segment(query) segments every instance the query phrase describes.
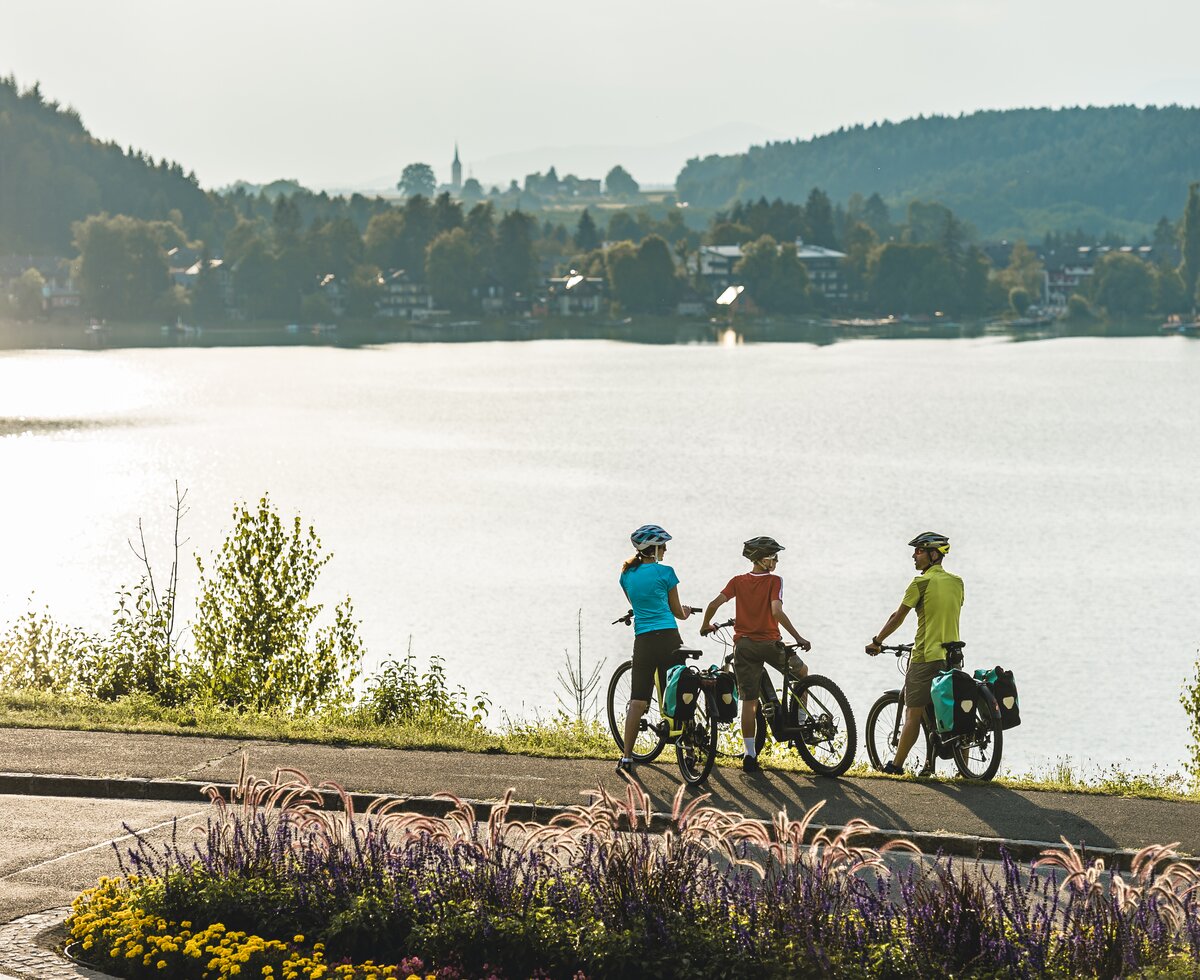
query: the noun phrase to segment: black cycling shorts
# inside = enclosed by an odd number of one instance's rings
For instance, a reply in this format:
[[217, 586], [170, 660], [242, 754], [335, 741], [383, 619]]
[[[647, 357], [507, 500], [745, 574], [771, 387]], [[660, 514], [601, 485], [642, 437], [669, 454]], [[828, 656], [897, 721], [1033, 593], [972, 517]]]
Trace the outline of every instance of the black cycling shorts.
[[644, 633], [635, 636], [632, 661], [631, 700], [640, 701], [649, 701], [655, 685], [655, 675], [658, 674], [658, 685], [660, 690], [665, 687], [667, 668], [685, 662], [686, 658], [676, 653], [684, 644], [677, 628], [668, 628]]

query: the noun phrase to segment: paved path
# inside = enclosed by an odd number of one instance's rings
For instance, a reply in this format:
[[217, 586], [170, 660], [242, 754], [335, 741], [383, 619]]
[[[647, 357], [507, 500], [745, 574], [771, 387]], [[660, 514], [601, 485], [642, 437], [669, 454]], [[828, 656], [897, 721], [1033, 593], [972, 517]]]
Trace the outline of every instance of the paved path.
[[[297, 767], [317, 782], [330, 779], [356, 792], [422, 796], [448, 790], [467, 799], [496, 800], [511, 786], [521, 801], [559, 805], [581, 802], [581, 793], [600, 785], [623, 791], [623, 783], [607, 761], [548, 759], [518, 756], [343, 747], [195, 737], [17, 729], [0, 731], [0, 773], [58, 774], [88, 777], [133, 777], [156, 780], [234, 782], [245, 752], [253, 773], [268, 777], [276, 767]], [[879, 778], [820, 779], [795, 772], [776, 771], [749, 778], [736, 768], [717, 767], [707, 785], [714, 805], [767, 819], [783, 807], [793, 816], [824, 800], [818, 823], [842, 824], [857, 816], [882, 829], [989, 837], [1054, 843], [1061, 837], [1090, 848], [1136, 849], [1148, 844], [1180, 841], [1180, 851], [1200, 856], [1200, 804], [1054, 792], [1020, 791], [993, 785], [968, 785], [953, 779], [929, 782]], [[25, 783], [14, 777], [0, 777], [0, 791], [57, 795], [164, 796], [159, 788], [121, 783], [72, 789], [77, 781]], [[639, 767], [639, 778], [658, 810], [668, 811], [680, 778], [667, 752], [655, 764]], [[192, 800], [192, 788], [178, 787], [171, 799]]]

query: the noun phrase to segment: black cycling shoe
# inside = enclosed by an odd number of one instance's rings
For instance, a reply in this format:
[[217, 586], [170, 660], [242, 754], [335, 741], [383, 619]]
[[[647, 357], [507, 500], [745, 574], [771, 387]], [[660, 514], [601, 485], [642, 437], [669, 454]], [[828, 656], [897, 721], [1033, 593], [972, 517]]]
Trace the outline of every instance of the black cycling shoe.
[[931, 778], [935, 777], [935, 769], [932, 764], [928, 764], [919, 771], [918, 778]]
[[751, 773], [761, 773], [762, 769], [756, 757], [755, 756], [745, 755], [742, 761], [742, 767], [744, 772]]
[[893, 762], [891, 761], [884, 765], [880, 771], [884, 774], [902, 776], [906, 774], [904, 769]]

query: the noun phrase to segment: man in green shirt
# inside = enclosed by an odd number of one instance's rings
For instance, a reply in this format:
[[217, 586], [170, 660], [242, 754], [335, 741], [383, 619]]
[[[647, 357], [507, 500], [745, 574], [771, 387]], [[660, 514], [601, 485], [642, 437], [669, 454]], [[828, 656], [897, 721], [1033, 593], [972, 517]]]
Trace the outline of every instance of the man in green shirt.
[[930, 687], [932, 680], [947, 667], [944, 643], [959, 641], [959, 616], [964, 597], [963, 580], [943, 569], [942, 562], [949, 549], [948, 537], [934, 532], [924, 532], [909, 542], [915, 567], [919, 573], [906, 590], [901, 604], [866, 647], [866, 652], [873, 656], [879, 654], [882, 642], [899, 627], [913, 608], [917, 610], [918, 624], [904, 690], [906, 712], [894, 759], [883, 766], [883, 773], [902, 776], [904, 762], [920, 732], [922, 715], [932, 701]]

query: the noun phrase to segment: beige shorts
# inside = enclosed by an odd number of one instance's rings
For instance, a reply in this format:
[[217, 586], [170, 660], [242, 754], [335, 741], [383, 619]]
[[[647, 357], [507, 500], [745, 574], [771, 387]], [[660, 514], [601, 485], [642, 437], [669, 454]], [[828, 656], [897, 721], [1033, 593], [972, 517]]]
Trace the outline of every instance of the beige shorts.
[[763, 665], [767, 664], [797, 676], [805, 664], [795, 651], [788, 651], [781, 641], [757, 641], [742, 637], [735, 644], [734, 669], [740, 700], [757, 700], [760, 696]]
[[905, 677], [904, 694], [906, 706], [916, 708], [925, 708], [932, 703], [931, 684], [937, 675], [948, 667], [945, 659], [940, 659], [935, 661], [911, 663]]

